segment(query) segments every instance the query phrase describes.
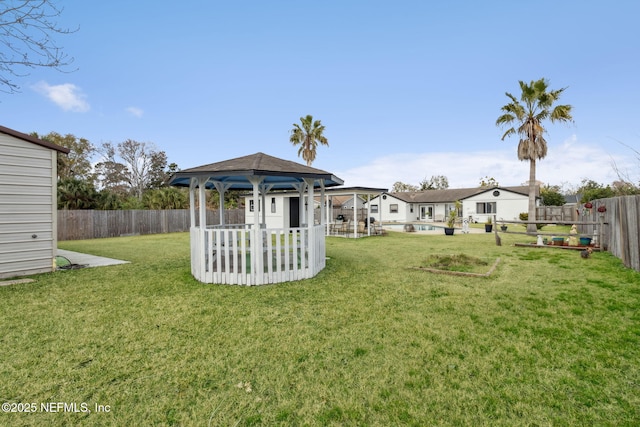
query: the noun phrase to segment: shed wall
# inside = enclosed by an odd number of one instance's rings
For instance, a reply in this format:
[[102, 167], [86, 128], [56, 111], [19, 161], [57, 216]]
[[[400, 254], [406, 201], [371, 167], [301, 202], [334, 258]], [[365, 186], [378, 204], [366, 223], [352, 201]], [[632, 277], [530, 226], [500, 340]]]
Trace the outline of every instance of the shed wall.
[[56, 152], [48, 148], [39, 146], [0, 132], [0, 278], [34, 274], [52, 271], [57, 242], [56, 236]]

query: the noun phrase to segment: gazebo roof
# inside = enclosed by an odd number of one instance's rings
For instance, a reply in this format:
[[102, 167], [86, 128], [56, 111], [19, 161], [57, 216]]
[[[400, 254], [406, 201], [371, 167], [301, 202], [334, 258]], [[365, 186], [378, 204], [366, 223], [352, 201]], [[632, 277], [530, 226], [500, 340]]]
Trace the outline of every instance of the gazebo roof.
[[[188, 187], [192, 177], [206, 177], [210, 179], [205, 186], [208, 190], [215, 188], [212, 180], [221, 182], [230, 185], [229, 189], [238, 190], [248, 190], [253, 188], [250, 177], [264, 176], [263, 184], [270, 185], [273, 190], [294, 188], [295, 184], [303, 182], [305, 178], [324, 181], [324, 187], [331, 187], [343, 184], [343, 180], [328, 172], [286, 160], [267, 155], [261, 152], [228, 160], [187, 169], [177, 172], [170, 181], [170, 185]], [[315, 187], [319, 187], [320, 183], [316, 182]]]

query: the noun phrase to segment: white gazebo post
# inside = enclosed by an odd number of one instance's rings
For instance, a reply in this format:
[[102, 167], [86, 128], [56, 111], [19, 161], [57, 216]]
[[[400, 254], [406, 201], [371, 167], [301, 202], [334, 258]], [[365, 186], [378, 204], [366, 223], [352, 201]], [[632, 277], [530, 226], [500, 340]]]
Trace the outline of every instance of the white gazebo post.
[[320, 204], [320, 224], [323, 225], [326, 223], [325, 210], [324, 211], [323, 206], [325, 199], [325, 190], [324, 181], [320, 181], [320, 198], [319, 196]]
[[264, 178], [261, 176], [251, 176], [247, 178], [249, 179], [253, 186], [253, 198], [254, 210], [253, 221], [254, 225], [252, 231], [253, 235], [252, 242], [250, 249], [251, 257], [251, 271], [256, 280], [255, 284], [262, 284], [264, 275], [263, 258], [262, 249], [263, 245], [262, 238], [262, 230], [260, 226], [259, 203], [259, 187]]
[[[308, 199], [312, 205], [311, 208], [307, 209], [307, 229], [308, 231], [306, 244], [308, 248], [308, 268], [310, 271], [310, 277], [314, 276], [316, 272], [315, 270], [316, 266], [315, 259], [315, 244], [314, 221], [314, 210], [313, 206], [314, 200], [314, 184], [315, 180], [311, 178], [306, 178], [304, 179], [307, 189], [308, 187], [307, 193]], [[304, 248], [300, 249], [304, 252]]]
[[353, 226], [354, 238], [358, 238], [357, 233], [358, 227], [357, 229], [358, 224], [357, 213], [357, 201], [356, 196], [357, 198], [357, 193], [353, 192], [353, 205], [354, 219]]
[[367, 224], [367, 235], [371, 237], [371, 229], [372, 225], [370, 219], [371, 217], [370, 208], [371, 194], [367, 194], [367, 215], [365, 221], [366, 226]]
[[225, 225], [226, 221], [225, 222], [224, 207], [224, 195], [231, 186], [231, 184], [225, 184], [219, 181], [214, 181], [214, 185], [219, 194], [219, 221], [220, 225]]
[[191, 178], [189, 184], [190, 218], [190, 228], [194, 228], [196, 226], [195, 203], [195, 190], [197, 186], [198, 182], [197, 178]]

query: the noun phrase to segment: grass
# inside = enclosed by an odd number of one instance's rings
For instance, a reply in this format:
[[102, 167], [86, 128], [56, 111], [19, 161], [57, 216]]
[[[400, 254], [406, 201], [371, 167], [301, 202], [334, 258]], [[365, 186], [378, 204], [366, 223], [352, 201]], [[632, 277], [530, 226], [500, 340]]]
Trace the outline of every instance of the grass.
[[[61, 248], [127, 260], [131, 264], [38, 275], [35, 283], [0, 287], [0, 401], [14, 403], [85, 402], [92, 413], [0, 413], [0, 424], [12, 426], [69, 425], [282, 425], [327, 426], [438, 425], [511, 426], [528, 425], [638, 425], [640, 421], [640, 274], [624, 268], [618, 260], [606, 253], [595, 253], [586, 261], [575, 251], [513, 247], [513, 243], [533, 238], [502, 234], [502, 246], [495, 246], [493, 234], [422, 235], [390, 232], [388, 236], [357, 239], [327, 238], [327, 267], [312, 280], [251, 288], [197, 283], [190, 274], [188, 234], [176, 234], [61, 242]], [[411, 269], [433, 255], [445, 256], [451, 253], [502, 261], [489, 278], [437, 275]], [[95, 404], [109, 408], [108, 412], [94, 412]]]

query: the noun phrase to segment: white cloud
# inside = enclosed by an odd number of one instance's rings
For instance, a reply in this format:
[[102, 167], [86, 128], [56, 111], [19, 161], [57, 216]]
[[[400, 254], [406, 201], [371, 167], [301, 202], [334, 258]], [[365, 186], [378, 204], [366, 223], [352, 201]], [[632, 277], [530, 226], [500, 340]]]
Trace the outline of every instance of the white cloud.
[[142, 109], [135, 107], [131, 106], [133, 107], [130, 107], [126, 108], [126, 111], [131, 115], [135, 117], [140, 118], [143, 116], [144, 112]]
[[86, 112], [90, 110], [90, 105], [85, 101], [86, 96], [78, 87], [73, 84], [69, 83], [58, 85], [50, 85], [43, 81], [41, 81], [32, 86], [33, 90], [45, 96], [66, 111], [79, 112]]
[[[515, 146], [508, 149], [491, 151], [408, 153], [396, 154], [379, 157], [368, 164], [350, 169], [335, 172], [337, 176], [344, 180], [346, 186], [363, 186], [390, 189], [396, 181], [416, 185], [425, 178], [440, 175], [447, 176], [451, 188], [477, 187], [482, 177], [494, 178], [500, 185], [507, 186], [523, 185], [529, 180], [529, 161], [518, 161]], [[547, 157], [537, 162], [536, 179], [546, 184], [557, 185], [572, 189], [580, 185], [583, 179], [589, 179], [601, 184], [607, 185], [618, 179], [613, 166], [614, 160], [618, 167], [635, 167], [629, 163], [633, 160], [621, 155], [613, 155], [598, 146], [578, 144], [574, 137], [557, 146], [549, 146]]]

